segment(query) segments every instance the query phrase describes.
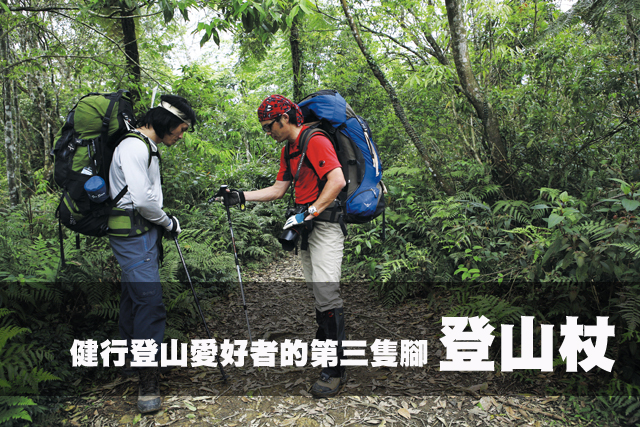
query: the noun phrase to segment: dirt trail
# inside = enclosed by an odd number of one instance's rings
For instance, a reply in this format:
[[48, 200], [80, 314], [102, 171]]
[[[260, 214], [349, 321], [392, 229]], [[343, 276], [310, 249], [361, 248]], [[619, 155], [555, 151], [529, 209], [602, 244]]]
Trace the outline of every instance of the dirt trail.
[[[448, 426], [577, 425], [564, 418], [569, 406], [565, 398], [536, 393], [553, 379], [541, 374], [536, 382], [524, 386], [511, 375], [502, 375], [498, 372], [439, 372], [439, 362], [445, 358], [445, 349], [439, 340], [441, 332], [439, 304], [429, 304], [427, 300], [417, 300], [391, 308], [383, 307], [369, 292], [366, 283], [345, 283], [342, 287], [345, 310], [347, 340], [366, 340], [369, 366], [348, 368], [348, 381], [338, 396], [330, 399], [314, 399], [307, 392], [319, 374], [319, 368], [311, 368], [310, 359], [305, 367], [291, 368], [271, 367], [254, 367], [250, 357], [246, 359], [243, 367], [224, 367], [230, 379], [224, 384], [217, 368], [185, 368], [175, 369], [162, 375], [163, 410], [142, 417], [136, 410], [137, 378], [120, 378], [109, 384], [100, 385], [66, 406], [63, 425], [97, 426], [273, 426]], [[273, 340], [280, 343], [287, 339], [310, 343], [315, 335], [315, 315], [312, 296], [304, 284], [299, 258], [292, 255], [280, 259], [259, 272], [242, 272], [253, 339]], [[422, 368], [402, 367], [371, 367], [372, 356], [367, 348], [376, 340], [428, 340], [428, 365]], [[204, 307], [210, 329], [218, 341], [248, 339], [246, 320], [238, 291], [226, 300]], [[201, 326], [197, 338], [207, 337]]]

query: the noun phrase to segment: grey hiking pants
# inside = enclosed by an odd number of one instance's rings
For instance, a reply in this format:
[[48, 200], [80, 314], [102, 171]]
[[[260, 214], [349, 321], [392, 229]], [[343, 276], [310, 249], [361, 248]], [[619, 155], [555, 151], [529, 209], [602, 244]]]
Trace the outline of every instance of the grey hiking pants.
[[318, 311], [322, 312], [332, 309], [343, 307], [343, 301], [340, 294], [340, 288], [341, 268], [345, 238], [339, 224], [316, 221], [308, 241], [308, 250], [301, 250], [301, 257], [303, 270], [307, 287], [313, 292], [315, 299], [315, 306]]

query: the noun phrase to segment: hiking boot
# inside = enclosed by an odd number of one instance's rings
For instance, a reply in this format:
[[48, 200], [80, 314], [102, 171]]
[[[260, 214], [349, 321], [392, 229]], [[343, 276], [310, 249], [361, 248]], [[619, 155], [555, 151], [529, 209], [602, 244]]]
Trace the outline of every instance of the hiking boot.
[[346, 383], [347, 379], [346, 371], [345, 369], [340, 377], [330, 377], [328, 373], [322, 372], [320, 377], [312, 387], [310, 391], [311, 394], [316, 397], [328, 397], [336, 395], [340, 391], [340, 386]]
[[144, 413], [153, 412], [161, 409], [161, 400], [158, 376], [157, 375], [157, 368], [144, 368], [139, 370], [139, 393], [137, 406], [140, 413]]
[[344, 368], [340, 366], [340, 360], [345, 358], [342, 343], [345, 338], [344, 311], [342, 307], [340, 307], [321, 312], [316, 309], [316, 320], [318, 324], [318, 329], [316, 333], [316, 339], [321, 340], [333, 340], [337, 341], [336, 353], [338, 360], [337, 366], [333, 367], [325, 367], [321, 372], [320, 377], [312, 387], [310, 393], [317, 397], [328, 397], [337, 394], [340, 389], [340, 386], [346, 383], [346, 372]]

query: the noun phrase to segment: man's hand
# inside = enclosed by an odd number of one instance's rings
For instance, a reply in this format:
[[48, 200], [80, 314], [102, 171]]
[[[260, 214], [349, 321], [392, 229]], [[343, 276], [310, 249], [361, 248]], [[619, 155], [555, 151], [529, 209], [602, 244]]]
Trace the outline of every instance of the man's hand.
[[284, 230], [304, 223], [306, 214], [305, 213], [301, 213], [292, 216], [288, 218], [283, 228]]
[[181, 231], [180, 225], [178, 220], [175, 216], [171, 215], [168, 215], [170, 222], [165, 228], [165, 230], [169, 233], [171, 238], [176, 237]]
[[[241, 208], [243, 207], [245, 203], [245, 199], [244, 194], [241, 190], [232, 189], [226, 191], [229, 193], [226, 198], [222, 198], [227, 200], [226, 201], [226, 205], [231, 206], [239, 204], [241, 204]], [[224, 200], [221, 201], [224, 203]]]
[[209, 204], [213, 201], [222, 203], [226, 206], [231, 206], [235, 205], [240, 204], [241, 211], [245, 209], [245, 199], [244, 194], [242, 190], [232, 189], [228, 189], [226, 185], [224, 185], [213, 198], [209, 200]]

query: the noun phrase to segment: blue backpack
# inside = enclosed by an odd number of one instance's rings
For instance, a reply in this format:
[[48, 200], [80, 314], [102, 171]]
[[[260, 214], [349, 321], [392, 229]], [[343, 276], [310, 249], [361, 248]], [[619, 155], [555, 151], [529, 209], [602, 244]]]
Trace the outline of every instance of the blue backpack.
[[[309, 129], [300, 137], [300, 146], [304, 157], [309, 139], [317, 132], [322, 132], [331, 140], [342, 167], [346, 183], [335, 202], [321, 214], [318, 219], [332, 222], [347, 223], [366, 223], [384, 213], [386, 205], [384, 197], [386, 189], [381, 180], [383, 169], [378, 150], [366, 121], [355, 113], [342, 96], [336, 90], [322, 90], [307, 96], [298, 104], [302, 111]], [[346, 226], [342, 228], [346, 235]]]

